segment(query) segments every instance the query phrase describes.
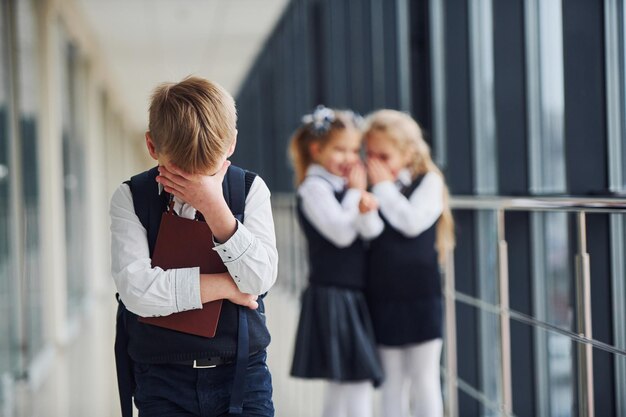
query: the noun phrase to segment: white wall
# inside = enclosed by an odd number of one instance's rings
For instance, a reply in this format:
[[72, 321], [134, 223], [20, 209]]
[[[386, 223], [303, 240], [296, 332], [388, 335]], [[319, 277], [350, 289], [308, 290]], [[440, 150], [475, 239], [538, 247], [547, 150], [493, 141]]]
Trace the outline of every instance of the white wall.
[[[39, 67], [39, 110], [38, 163], [40, 193], [41, 280], [44, 292], [43, 309], [43, 327], [45, 346], [27, 366], [27, 378], [9, 381], [11, 396], [0, 409], [0, 415], [50, 417], [119, 416], [119, 406], [116, 386], [113, 347], [116, 302], [114, 297], [115, 291], [109, 271], [109, 232], [108, 203], [113, 190], [133, 173], [143, 170], [149, 163], [143, 148], [143, 133], [130, 130], [119, 102], [115, 84], [100, 57], [100, 51], [84, 20], [71, 0], [43, 0], [34, 2], [38, 15]], [[81, 86], [78, 110], [81, 122], [86, 191], [84, 205], [86, 220], [83, 236], [86, 262], [85, 295], [77, 314], [70, 315], [67, 310], [67, 273], [65, 223], [73, 220], [67, 217], [64, 196], [63, 157], [60, 102], [65, 92], [59, 82], [64, 57], [60, 47], [63, 37], [74, 43], [79, 51]]]

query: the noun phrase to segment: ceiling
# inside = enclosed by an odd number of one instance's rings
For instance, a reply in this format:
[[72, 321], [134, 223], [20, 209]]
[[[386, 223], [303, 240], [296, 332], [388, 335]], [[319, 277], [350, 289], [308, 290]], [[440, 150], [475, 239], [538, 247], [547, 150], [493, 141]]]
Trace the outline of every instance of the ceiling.
[[290, 0], [76, 0], [93, 32], [106, 64], [119, 88], [116, 93], [125, 103], [125, 108], [130, 110], [129, 119], [134, 129], [145, 130], [147, 125], [147, 110], [149, 97], [156, 84], [165, 81], [177, 81], [190, 74], [202, 76], [218, 82], [234, 95], [266, 38]]

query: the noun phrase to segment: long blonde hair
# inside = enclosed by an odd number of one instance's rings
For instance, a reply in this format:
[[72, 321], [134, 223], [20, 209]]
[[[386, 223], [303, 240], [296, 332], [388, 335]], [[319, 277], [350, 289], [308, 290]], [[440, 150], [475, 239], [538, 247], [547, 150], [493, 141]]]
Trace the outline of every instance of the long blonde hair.
[[[290, 140], [289, 150], [289, 154], [295, 173], [295, 180], [296, 186], [300, 185], [304, 180], [308, 168], [314, 161], [310, 149], [312, 143], [318, 143], [323, 147], [340, 131], [347, 129], [359, 129], [359, 124], [358, 117], [352, 111], [346, 110], [334, 110], [326, 108], [322, 106], [319, 106], [313, 114], [304, 116], [302, 124], [293, 134]], [[316, 128], [317, 116], [317, 112], [325, 112], [325, 114], [332, 114], [332, 116], [323, 120], [320, 126]]]
[[[370, 133], [375, 132], [384, 133], [401, 152], [410, 154], [410, 164], [406, 167], [410, 170], [412, 179], [430, 172], [434, 172], [444, 178], [441, 171], [432, 160], [429, 146], [423, 138], [422, 130], [416, 121], [408, 114], [394, 110], [385, 109], [374, 112], [367, 117], [364, 137], [366, 141]], [[438, 252], [440, 265], [444, 263], [447, 255], [455, 246], [454, 221], [449, 205], [449, 191], [444, 181], [443, 204], [443, 211], [437, 223], [435, 246]]]

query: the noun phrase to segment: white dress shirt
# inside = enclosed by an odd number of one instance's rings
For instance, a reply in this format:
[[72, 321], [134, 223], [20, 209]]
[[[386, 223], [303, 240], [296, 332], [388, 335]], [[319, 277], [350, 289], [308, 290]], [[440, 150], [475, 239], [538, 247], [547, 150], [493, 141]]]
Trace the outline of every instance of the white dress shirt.
[[[146, 230], [135, 213], [129, 185], [121, 184], [113, 195], [110, 203], [112, 274], [122, 301], [130, 311], [143, 317], [168, 315], [173, 313], [202, 307], [200, 289], [200, 274], [199, 267], [171, 269], [166, 271], [158, 267], [152, 269]], [[243, 224], [238, 221], [236, 233], [224, 243], [215, 243], [214, 250], [218, 253], [241, 292], [252, 294], [262, 294], [269, 290], [276, 280], [278, 259], [269, 190], [263, 180], [257, 175], [246, 198]], [[194, 219], [196, 213], [196, 209], [175, 197], [174, 209], [182, 217]], [[155, 182], [155, 189], [160, 185]]]
[[302, 213], [323, 236], [338, 247], [349, 247], [359, 236], [365, 239], [370, 239], [380, 234], [384, 226], [380, 220], [376, 210], [361, 214], [358, 207], [362, 193], [356, 189], [348, 189], [342, 201], [337, 200], [334, 193], [342, 191], [346, 185], [346, 180], [329, 172], [320, 165], [312, 164], [308, 169], [304, 180], [297, 190], [297, 194], [301, 199]]
[[398, 175], [397, 182], [384, 181], [377, 184], [371, 189], [378, 201], [380, 211], [391, 225], [399, 232], [405, 236], [411, 238], [417, 236], [432, 226], [438, 219], [443, 211], [443, 202], [444, 182], [440, 175], [434, 172], [428, 172], [424, 177], [419, 185], [407, 199], [401, 192], [402, 188], [410, 185], [412, 181], [410, 172], [404, 168]]

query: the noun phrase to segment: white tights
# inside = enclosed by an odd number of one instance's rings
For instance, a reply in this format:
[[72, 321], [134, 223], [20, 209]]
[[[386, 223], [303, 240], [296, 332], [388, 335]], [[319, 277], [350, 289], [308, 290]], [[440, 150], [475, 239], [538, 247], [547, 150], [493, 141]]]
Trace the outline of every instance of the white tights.
[[443, 409], [440, 376], [440, 358], [442, 346], [442, 339], [436, 339], [407, 347], [396, 348], [380, 347], [379, 351], [385, 372], [385, 381], [382, 387], [382, 407], [383, 417], [442, 417]]
[[329, 382], [326, 387], [326, 391], [324, 400], [323, 417], [372, 417], [372, 386], [370, 381], [365, 382], [351, 383], [343, 383]]

